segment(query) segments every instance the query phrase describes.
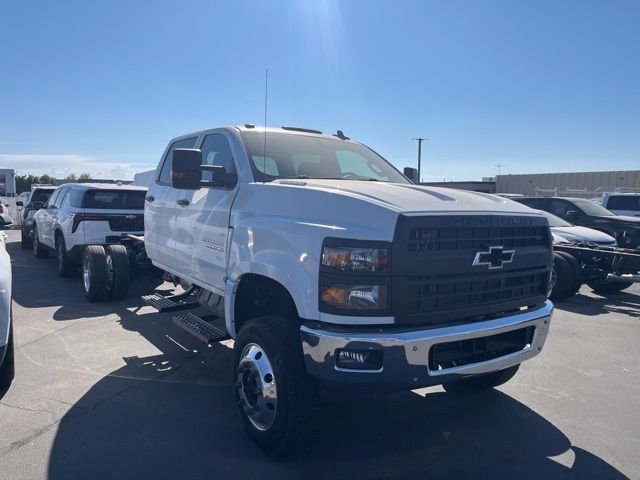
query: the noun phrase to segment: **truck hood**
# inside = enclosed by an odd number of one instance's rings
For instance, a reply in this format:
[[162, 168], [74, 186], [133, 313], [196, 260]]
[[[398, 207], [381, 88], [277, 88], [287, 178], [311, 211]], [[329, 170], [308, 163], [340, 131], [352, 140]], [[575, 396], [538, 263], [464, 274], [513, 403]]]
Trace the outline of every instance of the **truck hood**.
[[551, 227], [551, 230], [554, 236], [554, 240], [558, 236], [567, 241], [582, 242], [586, 242], [609, 245], [617, 243], [616, 242], [615, 238], [597, 230], [585, 227], [575, 226], [570, 226], [566, 227]]
[[526, 214], [539, 215], [535, 210], [509, 199], [489, 194], [444, 188], [370, 181], [319, 179], [307, 179], [291, 180], [284, 179], [271, 182], [279, 185], [323, 191], [328, 193], [346, 196], [382, 206], [399, 213], [428, 212], [475, 212], [505, 214]]

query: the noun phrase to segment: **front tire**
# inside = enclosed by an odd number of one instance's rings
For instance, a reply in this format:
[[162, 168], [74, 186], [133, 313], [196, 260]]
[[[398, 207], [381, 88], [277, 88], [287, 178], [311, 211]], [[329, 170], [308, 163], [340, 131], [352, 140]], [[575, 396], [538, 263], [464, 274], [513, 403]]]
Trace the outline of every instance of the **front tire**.
[[56, 247], [57, 268], [59, 276], [64, 278], [72, 276], [76, 270], [76, 265], [69, 257], [66, 249], [66, 245], [63, 237], [60, 234], [56, 239], [55, 243]]
[[587, 284], [594, 292], [602, 294], [610, 294], [619, 292], [633, 285], [634, 282], [620, 281], [609, 282], [594, 280], [587, 282]]
[[564, 252], [553, 252], [554, 262], [553, 271], [554, 279], [554, 283], [550, 297], [554, 301], [563, 300], [572, 296], [578, 291], [581, 285], [580, 272], [579, 265], [576, 259], [571, 255]]
[[453, 383], [443, 384], [443, 388], [450, 393], [458, 393], [474, 391], [479, 391], [491, 389], [505, 383], [515, 376], [521, 364], [516, 365], [493, 373], [474, 376]]
[[275, 316], [257, 318], [249, 321], [241, 328], [235, 343], [233, 358], [235, 386], [234, 390], [239, 412], [247, 433], [264, 452], [273, 457], [282, 456], [303, 445], [303, 438], [312, 417], [315, 398], [311, 384], [305, 370], [300, 338], [296, 322], [288, 318]]
[[39, 241], [37, 228], [34, 226], [32, 234], [33, 235], [32, 242], [33, 253], [34, 257], [41, 259], [48, 257], [48, 252], [43, 244]]
[[0, 393], [4, 392], [10, 387], [15, 375], [15, 366], [14, 347], [13, 336], [12, 321], [10, 324], [8, 344], [4, 359], [4, 360], [0, 366]]
[[103, 247], [98, 245], [91, 245], [86, 247], [83, 254], [82, 267], [82, 274], [84, 291], [85, 295], [90, 302], [97, 302], [107, 299], [107, 280], [106, 253]]

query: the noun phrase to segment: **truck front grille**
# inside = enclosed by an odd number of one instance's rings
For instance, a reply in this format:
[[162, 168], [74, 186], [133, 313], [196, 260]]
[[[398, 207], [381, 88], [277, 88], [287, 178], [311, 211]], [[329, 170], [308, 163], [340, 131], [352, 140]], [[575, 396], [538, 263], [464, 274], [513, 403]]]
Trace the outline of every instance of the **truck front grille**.
[[490, 336], [451, 342], [434, 345], [429, 352], [429, 370], [435, 371], [458, 367], [488, 361], [524, 350], [532, 343], [535, 328], [533, 326]]
[[[482, 320], [487, 316], [541, 303], [546, 299], [552, 261], [551, 237], [544, 217], [484, 216], [433, 217], [402, 215], [398, 221], [392, 254], [392, 300], [396, 323], [401, 323], [440, 326], [471, 319]], [[490, 251], [490, 246], [514, 251], [512, 261], [491, 269], [486, 265], [473, 265], [476, 254]]]

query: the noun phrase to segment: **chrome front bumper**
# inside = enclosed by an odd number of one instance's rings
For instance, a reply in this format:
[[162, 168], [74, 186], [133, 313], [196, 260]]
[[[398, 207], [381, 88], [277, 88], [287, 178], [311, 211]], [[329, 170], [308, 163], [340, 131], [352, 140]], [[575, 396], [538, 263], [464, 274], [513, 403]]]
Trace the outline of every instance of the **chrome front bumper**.
[[[497, 371], [523, 362], [537, 355], [542, 349], [546, 339], [554, 305], [549, 300], [543, 305], [489, 321], [424, 330], [413, 330], [386, 332], [382, 329], [375, 333], [361, 333], [356, 330], [320, 329], [305, 325], [300, 328], [307, 372], [324, 385], [344, 390], [351, 389], [368, 392], [402, 391], [450, 382], [469, 376]], [[438, 344], [490, 336], [534, 326], [533, 338], [530, 344], [520, 351], [486, 361], [440, 370], [429, 370], [429, 349]], [[379, 350], [383, 351], [383, 364], [380, 370], [349, 370], [336, 367], [336, 349]]]

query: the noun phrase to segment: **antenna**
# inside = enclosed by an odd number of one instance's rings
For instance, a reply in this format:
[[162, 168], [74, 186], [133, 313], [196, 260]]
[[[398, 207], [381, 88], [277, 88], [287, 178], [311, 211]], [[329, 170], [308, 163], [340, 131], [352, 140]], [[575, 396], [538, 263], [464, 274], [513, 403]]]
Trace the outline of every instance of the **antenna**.
[[264, 130], [263, 153], [263, 184], [266, 179], [266, 160], [267, 138], [267, 134], [266, 130], [267, 126], [267, 119], [268, 97], [268, 68], [265, 68], [265, 87], [264, 110]]

